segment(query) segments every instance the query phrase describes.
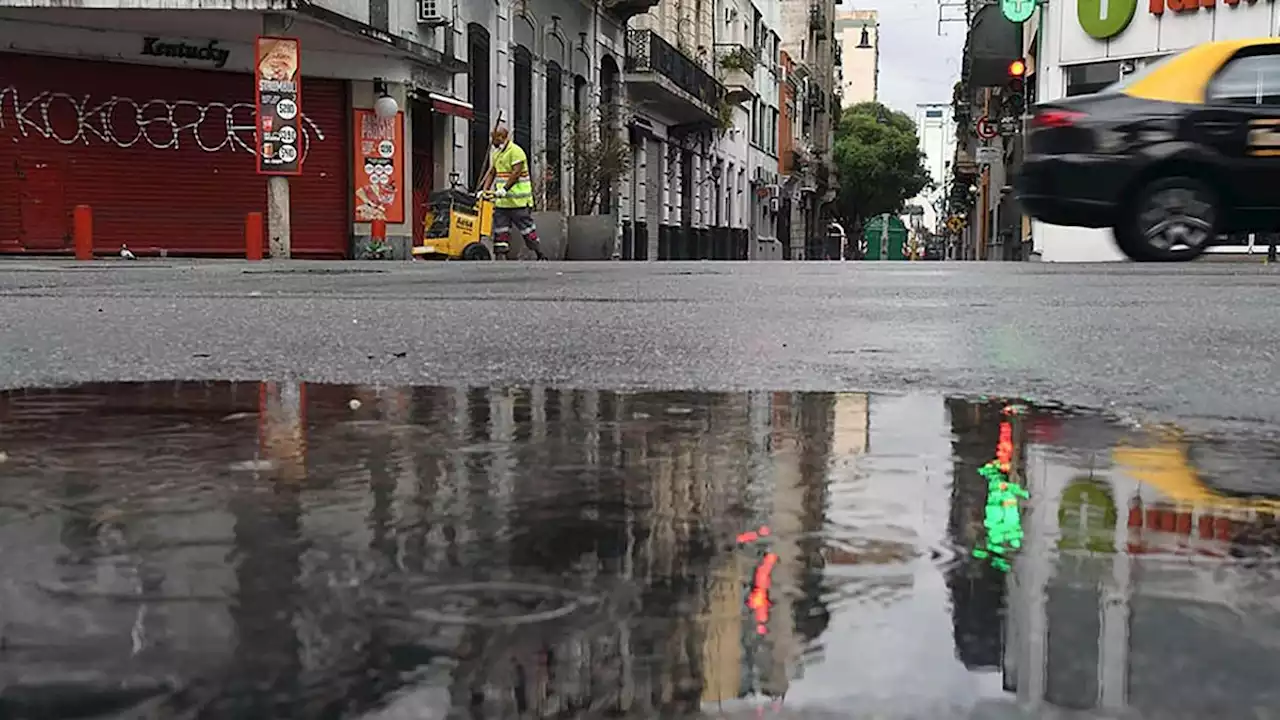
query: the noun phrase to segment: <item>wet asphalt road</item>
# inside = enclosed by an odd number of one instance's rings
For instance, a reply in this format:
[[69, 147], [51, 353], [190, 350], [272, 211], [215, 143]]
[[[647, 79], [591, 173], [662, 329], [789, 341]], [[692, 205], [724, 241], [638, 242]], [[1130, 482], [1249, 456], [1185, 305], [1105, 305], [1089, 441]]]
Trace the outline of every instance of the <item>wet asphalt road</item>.
[[1019, 394], [1056, 402], [1161, 414], [1205, 427], [1224, 427], [1224, 420], [1280, 426], [1280, 369], [1275, 361], [1280, 318], [1275, 311], [1280, 271], [1257, 264], [1134, 265], [737, 263], [579, 264], [198, 263], [169, 260], [131, 263], [0, 262], [0, 387], [100, 380], [295, 378], [314, 381], [454, 384], [535, 383], [586, 388], [897, 390]]
[[[1280, 702], [1273, 671], [1280, 659], [1280, 548], [1275, 498], [1245, 501], [1224, 491], [1240, 469], [1191, 473], [1206, 446], [1054, 409], [915, 393], [622, 393], [527, 386], [484, 388], [336, 386], [323, 384], [159, 382], [0, 392], [0, 568], [0, 717], [18, 720], [496, 720], [965, 719], [973, 720], [1265, 718]], [[1257, 465], [1274, 482], [1274, 463]]]

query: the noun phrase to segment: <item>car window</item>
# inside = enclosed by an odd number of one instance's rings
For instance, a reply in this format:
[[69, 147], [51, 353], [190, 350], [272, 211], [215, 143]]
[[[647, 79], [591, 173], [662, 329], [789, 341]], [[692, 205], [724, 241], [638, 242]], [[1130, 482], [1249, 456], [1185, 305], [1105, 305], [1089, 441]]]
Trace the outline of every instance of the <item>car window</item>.
[[1280, 54], [1259, 54], [1236, 58], [1228, 63], [1211, 82], [1208, 94], [1210, 101], [1221, 104], [1253, 106], [1264, 105], [1280, 105]]

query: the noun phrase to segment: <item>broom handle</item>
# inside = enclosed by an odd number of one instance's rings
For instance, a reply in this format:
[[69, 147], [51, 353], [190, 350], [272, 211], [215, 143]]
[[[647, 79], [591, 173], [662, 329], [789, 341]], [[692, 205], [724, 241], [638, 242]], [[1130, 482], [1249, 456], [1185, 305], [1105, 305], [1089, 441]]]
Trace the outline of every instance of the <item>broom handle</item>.
[[[490, 168], [492, 160], [492, 153], [486, 150], [484, 168], [477, 181], [478, 182], [483, 179], [488, 172]], [[503, 121], [503, 110], [500, 109], [490, 132], [496, 131]], [[489, 189], [484, 187], [478, 187], [477, 192]]]

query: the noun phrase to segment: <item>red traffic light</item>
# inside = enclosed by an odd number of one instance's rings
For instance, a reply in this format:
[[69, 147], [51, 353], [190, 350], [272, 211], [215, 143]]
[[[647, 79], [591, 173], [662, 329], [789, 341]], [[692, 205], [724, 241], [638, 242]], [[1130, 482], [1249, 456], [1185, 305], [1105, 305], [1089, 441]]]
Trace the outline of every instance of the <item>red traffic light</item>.
[[1025, 76], [1027, 69], [1026, 62], [1022, 59], [1016, 59], [1009, 64], [1008, 69], [1009, 76], [1020, 78]]

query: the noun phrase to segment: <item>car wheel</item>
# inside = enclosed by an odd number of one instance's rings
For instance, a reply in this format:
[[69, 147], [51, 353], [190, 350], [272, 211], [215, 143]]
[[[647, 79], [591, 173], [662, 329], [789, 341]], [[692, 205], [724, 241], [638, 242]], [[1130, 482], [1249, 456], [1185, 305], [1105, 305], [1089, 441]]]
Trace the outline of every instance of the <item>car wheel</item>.
[[1127, 215], [1115, 229], [1116, 237], [1121, 250], [1133, 260], [1143, 262], [1176, 262], [1193, 260], [1203, 254], [1218, 235], [1217, 228], [1220, 211], [1218, 197], [1206, 183], [1192, 177], [1170, 177], [1151, 182], [1138, 193]]
[[467, 261], [486, 261], [491, 259], [491, 254], [486, 246], [478, 242], [474, 242], [463, 248], [461, 255], [461, 259]]

